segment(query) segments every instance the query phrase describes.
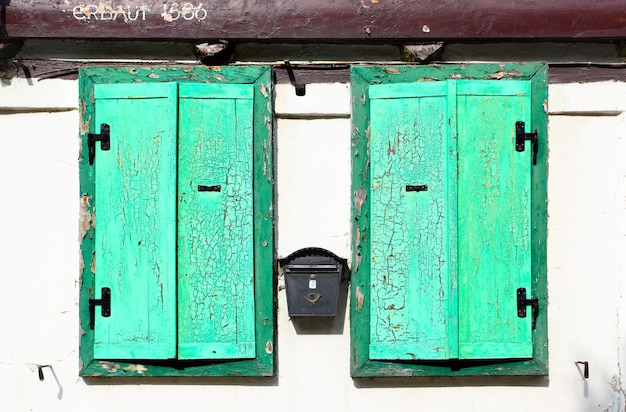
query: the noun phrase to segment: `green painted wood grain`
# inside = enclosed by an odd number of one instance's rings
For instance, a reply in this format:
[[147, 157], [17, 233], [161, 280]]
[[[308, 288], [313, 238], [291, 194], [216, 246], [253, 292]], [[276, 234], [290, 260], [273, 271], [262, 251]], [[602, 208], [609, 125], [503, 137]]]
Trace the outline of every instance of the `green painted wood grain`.
[[[252, 145], [252, 85], [213, 85], [182, 83], [180, 87], [180, 99], [179, 114], [180, 124], [178, 204], [178, 317], [179, 359], [204, 359], [253, 358], [255, 354], [254, 284]], [[220, 192], [200, 192], [197, 185], [220, 186]]]
[[[79, 87], [81, 119], [80, 185], [81, 203], [85, 208], [81, 213], [81, 226], [85, 226], [85, 233], [81, 240], [81, 268], [80, 313], [82, 332], [80, 336], [80, 376], [208, 376], [272, 376], [274, 372], [275, 312], [275, 288], [272, 263], [274, 258], [273, 223], [273, 95], [272, 72], [269, 67], [202, 67], [192, 66], [112, 67], [92, 67], [79, 69]], [[100, 296], [94, 292], [96, 278], [101, 274], [95, 263], [95, 239], [98, 233], [94, 224], [96, 211], [103, 203], [108, 191], [96, 184], [95, 167], [87, 162], [87, 132], [98, 132], [94, 99], [94, 88], [106, 85], [119, 85], [124, 82], [145, 85], [157, 85], [166, 82], [184, 82], [214, 86], [222, 83], [235, 84], [246, 84], [252, 89], [253, 103], [253, 143], [254, 149], [253, 174], [254, 190], [253, 194], [254, 248], [254, 295], [255, 303], [254, 320], [255, 354], [253, 358], [229, 360], [225, 362], [213, 359], [201, 360], [149, 360], [97, 359], [94, 352], [95, 331], [88, 328], [88, 299]], [[139, 116], [144, 116], [144, 110], [139, 109]]]
[[370, 330], [370, 284], [371, 280], [370, 263], [370, 217], [369, 208], [370, 200], [369, 195], [370, 179], [369, 166], [370, 162], [369, 153], [370, 104], [369, 91], [369, 85], [360, 72], [358, 67], [352, 67], [350, 79], [352, 128], [351, 133], [351, 193], [352, 197], [351, 208], [352, 233], [351, 240], [352, 251], [350, 293], [350, 366], [351, 374], [356, 374], [369, 362]]
[[[384, 85], [370, 87], [371, 122], [370, 141], [371, 171], [371, 214], [373, 222], [371, 232], [371, 318], [370, 359], [448, 359], [456, 348], [455, 340], [450, 344], [450, 336], [456, 337], [456, 330], [449, 331], [450, 307], [450, 274], [449, 243], [450, 221], [448, 190], [449, 133], [447, 87], [446, 82], [412, 83], [401, 89]], [[427, 191], [407, 192], [406, 185], [427, 185]]]
[[462, 63], [431, 64], [418, 67], [411, 65], [365, 66], [353, 66], [353, 73], [358, 73], [369, 84], [410, 84], [416, 82], [422, 82], [469, 79], [474, 80], [502, 80], [506, 81], [517, 80], [529, 80], [541, 69], [543, 62], [502, 62], [500, 63], [484, 63], [480, 64]]
[[[249, 68], [250, 72], [253, 68], [258, 74], [252, 84], [254, 92], [253, 109], [253, 174], [254, 190], [253, 197], [254, 219], [254, 251], [255, 289], [255, 328], [256, 358], [248, 362], [244, 360], [239, 363], [243, 365], [248, 364], [255, 370], [259, 370], [258, 375], [270, 375], [274, 373], [276, 326], [276, 309], [277, 305], [275, 268], [274, 227], [274, 186], [275, 182], [274, 171], [274, 152], [275, 148], [274, 135], [274, 95], [273, 72], [269, 67]], [[252, 370], [246, 373], [251, 374]]]
[[[547, 192], [546, 187], [547, 165], [547, 65], [540, 63], [503, 63], [499, 64], [460, 64], [421, 66], [352, 66], [351, 71], [352, 111], [352, 188], [354, 199], [352, 211], [353, 231], [353, 255], [350, 310], [351, 326], [351, 375], [355, 377], [420, 376], [546, 375], [548, 370], [547, 322], [546, 267]], [[371, 107], [372, 96], [382, 91], [381, 85], [390, 86], [388, 90], [395, 90], [396, 97], [408, 96], [416, 86], [412, 83], [444, 81], [448, 82], [448, 94], [450, 101], [466, 97], [453, 97], [458, 90], [454, 80], [461, 82], [458, 88], [461, 95], [475, 94], [474, 98], [491, 93], [502, 94], [498, 88], [504, 87], [518, 99], [528, 95], [528, 81], [532, 87], [531, 106], [532, 117], [527, 124], [527, 132], [538, 128], [540, 144], [537, 165], [531, 167], [532, 180], [529, 195], [532, 200], [530, 224], [532, 228], [530, 235], [532, 266], [529, 272], [533, 296], [538, 296], [541, 304], [536, 330], [530, 332], [532, 339], [532, 358], [524, 359], [515, 358], [437, 361], [401, 360], [386, 361], [370, 359], [371, 329], [375, 311], [370, 304], [374, 291], [370, 281], [377, 275], [371, 271], [371, 250], [370, 233], [376, 222], [370, 215], [370, 148], [370, 123], [373, 119]], [[452, 139], [449, 148], [456, 158], [457, 104], [447, 107]], [[490, 91], [482, 85], [476, 87], [463, 84], [464, 80], [491, 80]], [[512, 357], [519, 349], [518, 342], [513, 342], [509, 352]], [[451, 280], [451, 300], [455, 299], [455, 276]], [[450, 179], [460, 172], [455, 166], [448, 169]], [[450, 247], [451, 266], [455, 266], [455, 247]], [[454, 225], [450, 225], [450, 239], [457, 239]], [[518, 153], [530, 165], [529, 148], [526, 153]], [[518, 85], [502, 86], [497, 84], [520, 81]], [[449, 192], [451, 200], [457, 196], [453, 187]], [[448, 206], [454, 216], [455, 201]], [[484, 120], [480, 115], [474, 122], [478, 123]], [[529, 318], [521, 321], [530, 326]], [[514, 141], [509, 137], [511, 146]]]
[[97, 146], [95, 163], [96, 195], [98, 202], [96, 212], [95, 268], [97, 272], [94, 295], [99, 298], [102, 287], [111, 287], [111, 317], [100, 317], [100, 309], [96, 310], [94, 356], [100, 359], [166, 359], [176, 356], [176, 287], [175, 224], [176, 201], [174, 188], [176, 184], [176, 83], [96, 85], [94, 92], [96, 109], [95, 124], [99, 132], [99, 124], [106, 123], [111, 126], [111, 150], [103, 151]]
[[532, 276], [531, 281], [532, 286], [531, 295], [538, 298], [539, 310], [536, 327], [533, 331], [533, 359], [540, 368], [547, 374], [548, 370], [548, 299], [547, 276], [547, 231], [548, 209], [547, 187], [548, 181], [548, 65], [542, 65], [531, 80], [531, 124], [526, 126], [528, 131], [537, 130], [539, 143], [537, 159], [537, 164], [532, 167], [531, 188], [532, 196], [531, 217], [531, 233], [532, 239], [531, 252], [532, 256], [531, 269]]
[[458, 198], [459, 322], [460, 359], [487, 358], [523, 358], [532, 356], [531, 317], [521, 318], [517, 317], [516, 290], [522, 286], [530, 291], [531, 268], [530, 199], [531, 149], [529, 143], [526, 152], [515, 152], [515, 121], [526, 121], [530, 126], [530, 81], [459, 81], [457, 102], [458, 120]]

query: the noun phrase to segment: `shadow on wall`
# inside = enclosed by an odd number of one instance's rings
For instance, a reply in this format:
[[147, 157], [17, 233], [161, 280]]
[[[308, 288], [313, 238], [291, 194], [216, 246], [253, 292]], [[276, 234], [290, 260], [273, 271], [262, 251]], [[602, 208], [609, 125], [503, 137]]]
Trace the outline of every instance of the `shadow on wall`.
[[279, 386], [278, 372], [275, 376], [269, 377], [172, 377], [125, 377], [121, 379], [96, 377], [82, 377], [83, 381], [88, 385], [92, 386], [118, 386], [141, 385], [156, 385], [160, 386], [164, 385], [175, 386], [225, 386], [266, 387]]
[[[469, 377], [414, 377], [370, 378], [353, 378], [355, 388], [397, 388], [442, 387], [446, 388], [453, 387], [479, 387], [483, 386], [498, 387], [549, 387], [549, 376], [473, 376]], [[585, 387], [585, 397], [587, 393], [586, 386], [586, 381], [584, 381]]]
[[39, 380], [44, 382], [46, 374], [44, 373], [44, 369], [49, 369], [55, 381], [58, 386], [59, 391], [58, 389], [57, 399], [61, 400], [63, 396], [63, 388], [54, 370], [52, 365], [37, 365], [38, 371]]

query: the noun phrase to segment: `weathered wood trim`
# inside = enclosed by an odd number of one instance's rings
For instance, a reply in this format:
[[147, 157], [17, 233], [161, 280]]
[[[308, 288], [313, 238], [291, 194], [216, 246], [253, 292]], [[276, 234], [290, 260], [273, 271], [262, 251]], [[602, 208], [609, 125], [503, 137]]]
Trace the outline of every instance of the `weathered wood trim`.
[[[549, 84], [564, 83], [581, 83], [607, 81], [626, 81], [626, 64], [606, 64], [589, 62], [591, 63], [561, 63], [549, 64]], [[79, 68], [97, 66], [101, 67], [106, 64], [100, 63], [78, 62], [73, 61], [28, 59], [11, 62], [12, 76], [7, 77], [29, 78], [43, 80], [53, 78], [59, 78], [69, 80], [77, 80]], [[325, 64], [317, 66], [301, 67], [297, 65], [292, 69], [296, 80], [304, 84], [319, 83], [350, 83], [350, 64], [343, 64], [330, 67]], [[278, 65], [274, 69], [276, 83], [280, 84], [291, 83], [286, 69]], [[108, 63], [109, 66], [119, 66], [121, 63]], [[188, 67], [204, 67], [197, 63]], [[132, 67], [142, 67], [135, 63]], [[3, 70], [0, 66], [0, 79]], [[395, 64], [399, 62], [391, 62], [388, 64]], [[151, 67], [154, 64], [145, 63]]]
[[0, 1], [0, 39], [35, 38], [196, 39], [263, 40], [316, 40], [323, 41], [350, 40], [377, 41], [382, 40], [505, 39], [617, 39], [626, 37], [626, 9], [622, 0], [602, 0], [582, 2], [575, 0], [516, 1], [512, 0], [479, 0], [442, 3], [438, 0], [406, 2], [375, 0], [338, 0], [333, 2], [284, 0], [270, 2], [242, 0], [191, 2], [192, 8], [183, 9], [183, 3], [170, 1], [136, 0], [97, 2], [30, 0]]

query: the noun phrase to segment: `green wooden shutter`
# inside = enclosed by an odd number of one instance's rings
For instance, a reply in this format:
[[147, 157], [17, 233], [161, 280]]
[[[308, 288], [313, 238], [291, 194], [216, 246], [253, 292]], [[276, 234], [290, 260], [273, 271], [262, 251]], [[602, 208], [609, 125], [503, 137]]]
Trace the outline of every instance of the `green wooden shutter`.
[[[179, 359], [255, 358], [254, 258], [253, 241], [253, 196], [252, 154], [253, 86], [232, 84], [200, 84], [182, 83], [180, 87], [179, 125], [178, 240], [178, 323]], [[199, 186], [214, 187], [209, 191], [199, 191]]]
[[[455, 359], [520, 358], [532, 357], [531, 317], [517, 317], [516, 290], [521, 287], [531, 290], [530, 195], [531, 150], [515, 152], [515, 121], [530, 122], [530, 81], [506, 81], [449, 80], [437, 82], [402, 83], [370, 86], [371, 226], [371, 294], [370, 359], [413, 359], [432, 360]], [[428, 185], [427, 191], [407, 192], [406, 185]]]
[[96, 271], [94, 297], [99, 298], [103, 287], [111, 288], [111, 317], [100, 317], [100, 309], [96, 307], [94, 354], [95, 359], [166, 359], [176, 356], [176, 286], [175, 282], [176, 246], [176, 83], [156, 84], [97, 84], [94, 90], [96, 113], [91, 129], [99, 133], [101, 123], [109, 123], [111, 132], [111, 147], [109, 151], [101, 151], [98, 142], [95, 159], [96, 199], [96, 242], [95, 251]]
[[[547, 374], [546, 247], [547, 213], [547, 65], [543, 63], [507, 63], [503, 64], [449, 64], [426, 66], [359, 66], [351, 68], [352, 127], [353, 258], [351, 284], [351, 374], [355, 377], [399, 376], [542, 375]], [[526, 141], [526, 150], [516, 151], [516, 122], [525, 122], [525, 133], [536, 133], [536, 144]], [[527, 317], [519, 318], [517, 308], [518, 290], [524, 288], [539, 310], [527, 308]], [[406, 185], [428, 185], [428, 191], [406, 192]]]
[[[454, 140], [451, 135], [454, 107], [448, 99], [454, 99], [454, 89], [445, 82], [424, 82], [420, 83], [375, 85], [369, 88], [371, 121], [370, 125], [371, 187], [371, 314], [369, 359], [446, 359], [457, 356], [456, 303], [450, 275], [454, 257], [450, 250], [450, 233], [454, 233], [454, 189]], [[427, 185], [427, 191], [407, 191], [407, 185]]]
[[458, 211], [459, 301], [459, 357], [463, 359], [480, 358], [523, 358], [532, 357], [531, 315], [523, 319], [517, 316], [516, 289], [522, 287], [531, 290], [531, 194], [530, 179], [532, 164], [530, 146], [523, 152], [515, 152], [515, 122], [526, 121], [528, 132], [532, 123], [530, 117], [531, 81], [482, 81], [458, 81]]

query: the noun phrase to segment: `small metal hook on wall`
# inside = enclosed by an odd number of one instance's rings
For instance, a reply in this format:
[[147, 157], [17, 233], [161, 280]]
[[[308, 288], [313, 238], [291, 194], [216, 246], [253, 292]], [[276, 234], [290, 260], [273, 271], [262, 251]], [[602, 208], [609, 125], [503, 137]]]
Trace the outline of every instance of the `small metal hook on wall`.
[[40, 381], [44, 381], [45, 378], [43, 369], [46, 368], [50, 369], [52, 376], [56, 382], [58, 386], [58, 392], [57, 397], [59, 400], [62, 399], [63, 395], [63, 388], [58, 378], [52, 365], [48, 364], [44, 365], [37, 365], [38, 375]]
[[587, 361], [576, 361], [575, 364], [584, 366], [583, 373], [584, 378], [587, 379], [589, 378], [589, 362]]
[[51, 365], [37, 365], [38, 371], [39, 380], [42, 381], [44, 381], [45, 376], [44, 378], [43, 368], [48, 368], [52, 369]]

